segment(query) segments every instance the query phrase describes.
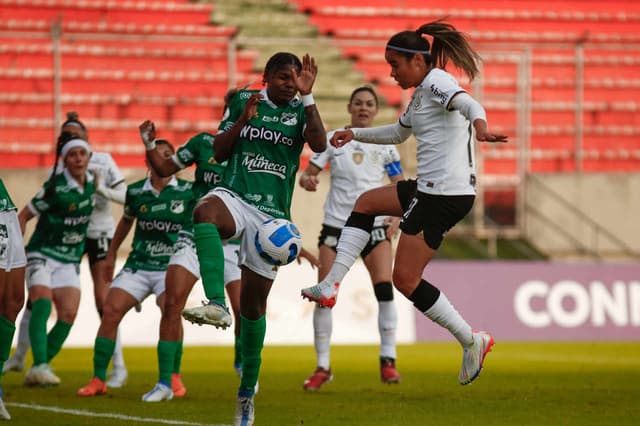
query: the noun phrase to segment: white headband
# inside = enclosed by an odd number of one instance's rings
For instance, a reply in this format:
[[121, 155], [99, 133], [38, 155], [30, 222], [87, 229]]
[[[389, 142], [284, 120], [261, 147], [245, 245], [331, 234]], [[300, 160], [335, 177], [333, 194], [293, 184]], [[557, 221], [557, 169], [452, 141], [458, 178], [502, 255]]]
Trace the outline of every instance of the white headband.
[[89, 144], [85, 141], [81, 139], [76, 138], [71, 140], [64, 144], [61, 150], [61, 158], [65, 158], [69, 151], [74, 148], [79, 147], [83, 148], [88, 152], [86, 153], [90, 153], [91, 151]]

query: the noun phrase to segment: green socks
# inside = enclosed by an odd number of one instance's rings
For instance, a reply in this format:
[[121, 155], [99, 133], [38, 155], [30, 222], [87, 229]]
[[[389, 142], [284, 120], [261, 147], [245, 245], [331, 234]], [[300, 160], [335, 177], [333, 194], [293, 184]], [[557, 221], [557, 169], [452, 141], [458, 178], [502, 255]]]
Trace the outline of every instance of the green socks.
[[68, 323], [58, 320], [54, 326], [48, 334], [47, 339], [47, 362], [50, 362], [59, 352], [64, 342], [68, 336], [71, 328], [72, 324]]
[[176, 374], [180, 374], [180, 370], [182, 357], [183, 353], [183, 341], [181, 340], [176, 342], [177, 344], [175, 355], [174, 363], [172, 372]]
[[114, 340], [103, 337], [97, 336], [94, 345], [94, 355], [93, 359], [94, 365], [94, 377], [96, 377], [105, 382], [106, 380], [107, 369], [115, 348], [116, 341]]
[[157, 347], [157, 352], [159, 368], [159, 382], [169, 386], [171, 385], [171, 375], [174, 369], [178, 347], [179, 341], [171, 341], [159, 340]]
[[1, 372], [5, 362], [9, 357], [11, 346], [12, 341], [15, 331], [15, 324], [3, 316], [0, 316], [0, 370]]
[[46, 364], [48, 360], [47, 351], [47, 321], [51, 312], [51, 308], [52, 304], [50, 299], [42, 298], [32, 302], [32, 315], [29, 324], [29, 334], [32, 350], [34, 365]]
[[221, 239], [216, 225], [208, 223], [199, 223], [194, 225], [194, 236], [202, 281], [206, 297], [210, 300], [225, 306], [224, 283], [224, 256]]
[[242, 365], [242, 345], [241, 336], [235, 336], [234, 347], [234, 366], [235, 368], [243, 366]]
[[263, 347], [266, 330], [266, 318], [263, 316], [257, 320], [250, 320], [241, 315], [241, 331], [240, 335], [242, 350], [242, 375], [239, 392], [251, 392], [252, 395], [257, 382], [261, 363], [261, 352]]

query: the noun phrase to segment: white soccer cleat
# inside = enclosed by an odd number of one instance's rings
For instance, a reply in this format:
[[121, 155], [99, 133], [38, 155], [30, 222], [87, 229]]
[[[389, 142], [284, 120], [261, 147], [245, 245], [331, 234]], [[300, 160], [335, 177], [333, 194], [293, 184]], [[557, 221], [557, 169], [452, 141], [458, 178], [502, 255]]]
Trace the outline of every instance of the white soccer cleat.
[[151, 391], [147, 393], [142, 396], [142, 401], [147, 402], [157, 402], [170, 400], [174, 397], [171, 387], [167, 386], [162, 383], [157, 383]]
[[214, 301], [203, 301], [203, 306], [196, 307], [183, 310], [182, 315], [188, 321], [201, 325], [203, 324], [212, 325], [218, 328], [227, 329], [232, 323], [232, 317], [227, 307]]
[[11, 420], [11, 417], [4, 404], [2, 398], [0, 398], [0, 419], [7, 420]]
[[14, 354], [5, 362], [2, 371], [2, 375], [10, 371], [20, 372], [23, 371], [25, 363], [24, 357], [19, 357]]
[[1, 385], [0, 387], [0, 419], [6, 420], [10, 420], [12, 418], [11, 417], [4, 404], [3, 399], [3, 393]]
[[470, 383], [478, 377], [482, 369], [484, 360], [487, 354], [495, 343], [493, 338], [488, 332], [473, 330], [472, 335], [473, 342], [470, 346], [463, 348], [463, 357], [462, 366], [459, 375], [459, 382], [462, 386]]
[[35, 366], [31, 367], [25, 376], [24, 383], [25, 386], [41, 386], [43, 387], [59, 385], [61, 382], [60, 378], [54, 374], [49, 365], [45, 363]]
[[322, 281], [316, 285], [301, 290], [302, 297], [316, 303], [320, 306], [326, 308], [333, 308], [337, 300], [338, 290], [341, 283], [337, 282], [332, 283], [327, 281]]
[[238, 395], [236, 406], [236, 410], [234, 420], [234, 426], [252, 426], [254, 422], [255, 415], [254, 406], [254, 396], [244, 396]]
[[126, 368], [122, 367], [114, 367], [111, 372], [108, 380], [106, 383], [107, 387], [112, 388], [119, 388], [123, 387], [126, 383], [128, 376], [128, 372]]

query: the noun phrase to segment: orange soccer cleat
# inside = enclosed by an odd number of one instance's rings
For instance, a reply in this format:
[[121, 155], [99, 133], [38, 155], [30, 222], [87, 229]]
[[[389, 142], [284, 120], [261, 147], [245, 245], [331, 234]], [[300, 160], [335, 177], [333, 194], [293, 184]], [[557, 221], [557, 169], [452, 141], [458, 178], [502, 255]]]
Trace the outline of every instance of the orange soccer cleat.
[[173, 373], [171, 377], [171, 386], [173, 393], [174, 397], [178, 398], [179, 397], [183, 397], [187, 394], [187, 390], [183, 383], [181, 379], [181, 375], [178, 373]]
[[87, 397], [92, 396], [105, 395], [107, 392], [107, 388], [106, 383], [97, 377], [93, 377], [90, 382], [86, 386], [81, 388], [77, 391], [77, 395]]

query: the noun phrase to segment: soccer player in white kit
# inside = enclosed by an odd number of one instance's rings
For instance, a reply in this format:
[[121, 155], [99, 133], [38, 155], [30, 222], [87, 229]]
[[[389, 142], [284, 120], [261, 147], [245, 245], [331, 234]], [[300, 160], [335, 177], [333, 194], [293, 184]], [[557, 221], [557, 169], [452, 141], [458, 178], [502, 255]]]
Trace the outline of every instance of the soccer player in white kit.
[[[85, 253], [87, 254], [94, 287], [94, 298], [97, 311], [102, 317], [102, 305], [108, 291], [110, 282], [105, 280], [105, 260], [115, 227], [111, 206], [112, 201], [120, 204], [124, 204], [126, 188], [125, 180], [122, 173], [109, 153], [103, 152], [92, 152], [89, 163], [89, 168], [97, 178], [97, 184], [94, 208], [88, 227], [85, 245]], [[23, 314], [20, 324], [17, 347], [15, 353], [6, 363], [3, 371], [21, 371], [24, 366], [24, 359], [29, 348], [28, 324], [31, 317], [31, 310], [29, 306]], [[120, 341], [118, 337], [113, 359], [113, 369], [107, 383], [108, 387], [120, 387], [125, 383], [128, 374], [125, 365]], [[61, 132], [67, 132], [83, 140], [88, 140], [86, 126], [80, 121], [77, 113], [72, 111], [67, 113], [67, 120], [61, 125]]]
[[[299, 180], [300, 185], [308, 191], [315, 191], [319, 182], [317, 176], [328, 163], [331, 176], [330, 189], [324, 205], [324, 219], [318, 243], [320, 262], [318, 273], [319, 280], [324, 279], [336, 258], [336, 246], [342, 229], [358, 196], [367, 190], [381, 186], [386, 175], [392, 183], [404, 180], [399, 154], [395, 146], [385, 146], [353, 142], [341, 148], [328, 146], [326, 150], [311, 157], [309, 166], [305, 169]], [[395, 367], [397, 312], [393, 301], [391, 237], [398, 231], [399, 218], [377, 216], [369, 240], [361, 254], [371, 278], [378, 303], [378, 324], [381, 342], [380, 349], [380, 378], [385, 383], [399, 383], [400, 376]], [[304, 390], [316, 390], [333, 378], [330, 366], [330, 341], [332, 330], [332, 310], [316, 304], [313, 315], [314, 340], [317, 362], [315, 371], [303, 384]], [[378, 99], [373, 88], [362, 86], [352, 92], [348, 106], [351, 117], [350, 127], [371, 127], [378, 110]], [[331, 138], [333, 131], [326, 135]]]
[[391, 75], [403, 89], [415, 87], [411, 101], [397, 123], [373, 128], [355, 128], [335, 132], [330, 142], [337, 148], [353, 140], [376, 144], [396, 144], [404, 142], [412, 133], [417, 138], [417, 193], [408, 181], [393, 184], [366, 192], [359, 197], [342, 233], [335, 262], [327, 277], [319, 284], [302, 290], [303, 297], [328, 307], [335, 305], [339, 284], [369, 239], [375, 216], [382, 214], [402, 216], [400, 237], [394, 264], [393, 283], [424, 315], [451, 332], [463, 347], [463, 359], [458, 381], [463, 385], [470, 383], [480, 374], [485, 356], [494, 344], [492, 336], [486, 332], [474, 330], [456, 310], [441, 291], [422, 277], [424, 269], [435, 254], [445, 234], [471, 210], [475, 196], [476, 182], [473, 137], [483, 142], [507, 142], [507, 136], [489, 133], [484, 108], [461, 88], [453, 76], [443, 70], [449, 60], [473, 79], [478, 73], [479, 56], [470, 46], [465, 36], [448, 23], [438, 20], [424, 25], [414, 31], [403, 31], [392, 36], [386, 45], [385, 58], [391, 67]]

